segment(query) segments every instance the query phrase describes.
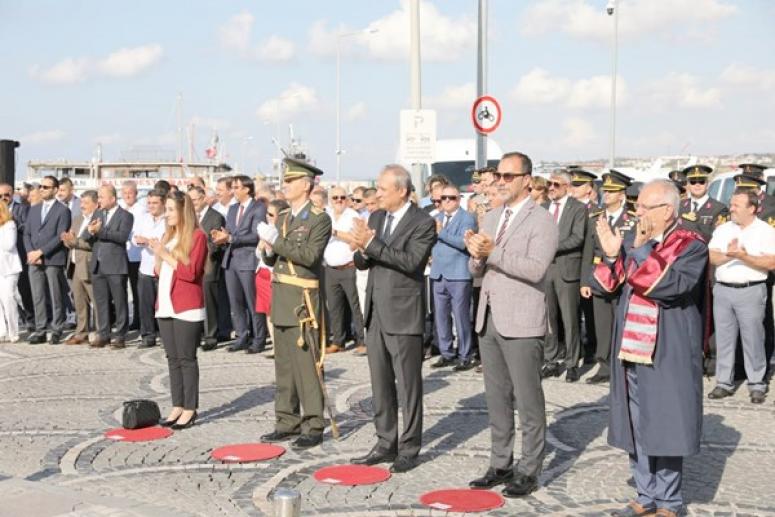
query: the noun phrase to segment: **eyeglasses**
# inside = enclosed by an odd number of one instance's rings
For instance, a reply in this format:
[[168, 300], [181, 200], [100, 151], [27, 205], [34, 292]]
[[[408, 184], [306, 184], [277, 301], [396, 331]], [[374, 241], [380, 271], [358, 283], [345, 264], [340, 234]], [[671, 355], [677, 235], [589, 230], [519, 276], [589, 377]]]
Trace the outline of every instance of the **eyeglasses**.
[[331, 196], [331, 199], [335, 201], [343, 201], [347, 200], [347, 196]]
[[689, 184], [694, 185], [704, 185], [706, 184], [706, 180], [689, 180]]
[[556, 182], [547, 182], [547, 186], [556, 188], [560, 188], [566, 185], [565, 183], [554, 181]]
[[498, 172], [491, 172], [494, 182], [498, 182], [502, 179], [507, 183], [511, 183], [515, 178], [529, 175], [529, 173], [524, 173], [502, 172], [504, 173]]
[[360, 203], [364, 200], [360, 198], [351, 198], [351, 201], [355, 203]]
[[267, 211], [267, 216], [270, 217], [276, 217], [277, 215], [276, 213], [268, 212]]
[[39, 189], [40, 188], [42, 190], [51, 190], [55, 188], [53, 185], [40, 185]]
[[441, 199], [432, 199], [431, 201], [435, 204], [439, 204], [441, 203]]
[[636, 211], [640, 210], [647, 211], [662, 207], [669, 206], [669, 204], [667, 203], [662, 203], [654, 205], [647, 205], [643, 204], [635, 203], [635, 207]]
[[0, 198], [9, 198], [9, 199], [13, 196], [9, 193], [0, 193]]
[[474, 185], [477, 185], [481, 183], [481, 180], [474, 180], [476, 181], [472, 181], [473, 186]]
[[441, 201], [456, 201], [458, 198], [458, 196], [454, 195], [442, 195], [440, 198]]

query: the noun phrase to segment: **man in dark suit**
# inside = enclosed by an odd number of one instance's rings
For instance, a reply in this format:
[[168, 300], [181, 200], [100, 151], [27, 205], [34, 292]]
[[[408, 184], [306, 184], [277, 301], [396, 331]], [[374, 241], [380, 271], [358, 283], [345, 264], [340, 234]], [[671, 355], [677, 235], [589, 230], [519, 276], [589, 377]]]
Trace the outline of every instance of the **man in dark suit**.
[[[237, 336], [236, 343], [227, 349], [231, 352], [244, 350], [248, 353], [259, 353], [265, 349], [267, 332], [266, 315], [255, 311], [255, 274], [257, 266], [257, 258], [255, 252], [259, 239], [257, 232], [258, 223], [266, 221], [266, 207], [263, 202], [254, 200], [254, 184], [252, 179], [247, 176], [240, 175], [232, 178], [232, 190], [237, 203], [229, 207], [225, 227], [211, 232], [212, 241], [217, 245], [226, 245], [222, 266], [225, 271], [227, 287], [234, 326]], [[252, 329], [252, 344], [250, 338]]]
[[4, 202], [8, 204], [17, 229], [17, 249], [22, 265], [22, 271], [20, 275], [17, 288], [21, 296], [23, 309], [21, 316], [28, 328], [34, 328], [34, 311], [29, 281], [27, 258], [24, 243], [24, 229], [28, 216], [30, 205], [23, 199], [14, 199], [14, 190], [12, 185], [5, 183], [0, 183], [0, 201]]
[[93, 290], [97, 311], [98, 337], [89, 345], [93, 347], [104, 347], [109, 343], [111, 335], [110, 308], [111, 300], [115, 307], [115, 323], [116, 331], [111, 346], [116, 349], [124, 348], [128, 326], [127, 279], [128, 275], [128, 262], [126, 244], [133, 226], [134, 218], [131, 213], [118, 206], [115, 187], [106, 184], [99, 189], [98, 197], [100, 208], [94, 216], [86, 229], [87, 239], [92, 245], [91, 267]]
[[47, 318], [46, 301], [48, 292], [52, 307], [52, 314], [50, 344], [57, 344], [61, 341], [65, 319], [64, 286], [66, 282], [64, 278], [64, 270], [67, 260], [67, 249], [62, 242], [61, 235], [70, 229], [71, 221], [70, 210], [56, 199], [58, 180], [52, 176], [46, 176], [41, 181], [40, 188], [41, 202], [30, 209], [24, 232], [24, 242], [27, 253], [26, 261], [29, 266], [29, 275], [35, 315], [35, 332], [27, 339], [31, 345], [45, 342]]
[[580, 359], [579, 310], [580, 297], [579, 290], [579, 280], [586, 225], [586, 207], [568, 194], [572, 176], [567, 171], [560, 169], [553, 172], [547, 184], [549, 201], [545, 206], [558, 226], [559, 234], [559, 244], [554, 258], [546, 274], [546, 294], [548, 330], [544, 347], [545, 364], [542, 370], [542, 377], [558, 376], [562, 369], [559, 342], [561, 332], [564, 337], [566, 382], [576, 382], [579, 378], [578, 364]]
[[[353, 459], [353, 463], [370, 464], [392, 461], [391, 472], [405, 472], [414, 468], [421, 447], [422, 429], [422, 379], [421, 374], [424, 315], [422, 296], [424, 285], [424, 271], [436, 239], [435, 221], [409, 200], [412, 188], [410, 174], [400, 165], [387, 165], [379, 175], [377, 196], [381, 209], [371, 215], [367, 226], [363, 220], [354, 220], [351, 245], [357, 250], [354, 260], [358, 269], [369, 270], [365, 304], [364, 321], [367, 328], [367, 352], [371, 378], [378, 442], [366, 456]], [[401, 398], [404, 429], [399, 439], [398, 433], [398, 394]], [[396, 386], [397, 378], [402, 385]]]
[[216, 210], [208, 206], [205, 190], [198, 186], [190, 186], [188, 193], [196, 211], [200, 226], [207, 236], [208, 248], [208, 254], [206, 263], [203, 287], [205, 299], [205, 309], [206, 313], [204, 339], [202, 350], [207, 351], [214, 350], [217, 346], [219, 329], [218, 324], [220, 311], [227, 308], [218, 308], [218, 287], [221, 274], [221, 264], [223, 257], [223, 246], [216, 245], [212, 239], [212, 230], [218, 230], [224, 227], [226, 223], [225, 218]]

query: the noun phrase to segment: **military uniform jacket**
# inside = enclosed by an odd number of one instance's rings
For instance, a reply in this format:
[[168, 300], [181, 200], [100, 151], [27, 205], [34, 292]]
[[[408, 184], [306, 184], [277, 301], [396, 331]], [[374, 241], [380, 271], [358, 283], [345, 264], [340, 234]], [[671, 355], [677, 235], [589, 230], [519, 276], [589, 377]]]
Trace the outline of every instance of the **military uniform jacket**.
[[[275, 274], [291, 275], [288, 260], [292, 262], [296, 274], [299, 278], [321, 280], [323, 253], [332, 233], [332, 223], [330, 217], [323, 211], [316, 208], [308, 201], [296, 216], [292, 216], [290, 208], [280, 212], [276, 222], [279, 235], [272, 247], [273, 255], [263, 254], [264, 262], [273, 269]], [[277, 326], [298, 326], [299, 322], [295, 311], [304, 301], [303, 288], [280, 283], [273, 277], [271, 315], [272, 323]], [[319, 323], [321, 322], [320, 299], [320, 289], [312, 291], [312, 299]]]
[[[588, 217], [587, 233], [586, 234], [582, 257], [582, 266], [580, 283], [581, 287], [590, 287], [591, 283], [591, 277], [595, 266], [603, 260], [604, 254], [600, 244], [596, 229], [596, 224], [599, 217], [605, 217], [606, 211], [604, 209], [591, 212]], [[621, 213], [619, 217], [613, 222], [612, 227], [615, 232], [621, 229], [624, 236], [631, 232], [634, 232], [637, 222], [637, 217], [634, 212], [630, 212], [625, 209]]]
[[757, 216], [764, 221], [768, 223], [771, 227], [775, 227], [775, 196], [773, 196], [762, 193], [760, 196], [760, 205], [757, 211]]
[[708, 244], [713, 232], [717, 226], [726, 222], [729, 218], [729, 210], [725, 205], [714, 199], [709, 197], [707, 201], [701, 205], [695, 213], [692, 209], [693, 207], [693, 202], [691, 198], [683, 199], [680, 204], [678, 224], [679, 226], [699, 233]]

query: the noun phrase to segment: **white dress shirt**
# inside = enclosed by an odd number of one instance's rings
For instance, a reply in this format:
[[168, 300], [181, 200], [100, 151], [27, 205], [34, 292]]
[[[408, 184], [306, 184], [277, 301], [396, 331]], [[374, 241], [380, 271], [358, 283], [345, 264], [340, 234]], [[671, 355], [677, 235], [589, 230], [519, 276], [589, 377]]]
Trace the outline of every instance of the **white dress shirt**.
[[[158, 292], [158, 308], [155, 314], [155, 318], [173, 318], [185, 321], [196, 322], [204, 321], [205, 317], [205, 308], [200, 308], [187, 310], [180, 313], [175, 313], [172, 303], [171, 298], [172, 278], [174, 270], [166, 261], [162, 261], [159, 275]], [[172, 250], [177, 242], [177, 239], [173, 239], [164, 246], [168, 251]]]
[[507, 210], [511, 210], [511, 214], [507, 223], [505, 230], [507, 231], [513, 222], [515, 217], [522, 208], [526, 203], [530, 196], [526, 196], [523, 200], [511, 207], [507, 207], [503, 210], [499, 219], [498, 225], [496, 227], [496, 236], [492, 237], [495, 239], [501, 231], [501, 226], [503, 225], [506, 213]]
[[133, 238], [140, 220], [144, 218], [148, 212], [147, 211], [147, 205], [139, 200], [137, 201], [129, 208], [123, 200], [118, 204], [120, 206], [132, 214], [134, 218], [133, 223], [133, 227], [127, 243], [127, 254], [129, 262], [140, 262], [142, 249], [134, 243]]
[[221, 214], [224, 218], [227, 217], [229, 207], [237, 203], [236, 198], [232, 197], [228, 205], [229, 206], [225, 206], [219, 202], [215, 202], [211, 207], [212, 208]]
[[[756, 217], [753, 222], [744, 228], [732, 221], [727, 222], [717, 227], [714, 231], [707, 248], [725, 253], [731, 240], [737, 239], [739, 247], [743, 247], [750, 256], [758, 256], [775, 254], [775, 229]], [[716, 281], [728, 283], [741, 283], [763, 281], [767, 279], [767, 273], [752, 267], [737, 258], [716, 267], [715, 274]]]
[[[394, 212], [389, 212], [393, 217], [392, 225], [390, 231], [391, 236], [397, 226], [408, 210], [411, 205], [411, 202], [407, 201], [403, 206]], [[386, 220], [385, 228], [383, 228], [383, 235], [387, 227], [387, 215]]]
[[614, 212], [605, 211], [605, 216], [607, 221], [609, 221], [612, 226], [621, 216], [624, 210], [624, 203], [622, 203], [619, 208]]
[[708, 194], [705, 194], [702, 198], [696, 199], [690, 196], [688, 201], [690, 202], [689, 207], [690, 211], [695, 212], [695, 203], [697, 207], [698, 212], [707, 202], [709, 198]]
[[[339, 238], [334, 236], [332, 231], [332, 235], [324, 251], [324, 260], [326, 264], [331, 267], [338, 267], [346, 265], [352, 262], [354, 253], [350, 248], [349, 244]], [[337, 218], [334, 214], [333, 210], [327, 210], [332, 222], [332, 230], [339, 232], [348, 232], [352, 230], [354, 221], [360, 217], [357, 211], [351, 208], [345, 208], [343, 212]]]
[[55, 198], [48, 201], [43, 201], [41, 208], [41, 224], [45, 221], [50, 213], [51, 209], [55, 203], [59, 201]]
[[[151, 238], [161, 239], [166, 229], [166, 221], [163, 215], [156, 217], [147, 212], [134, 222], [133, 233], [131, 240], [132, 244], [136, 246], [136, 237]], [[151, 248], [147, 246], [139, 246], [140, 251], [141, 249], [139, 272], [144, 275], [149, 276], [154, 276], [155, 256]]]

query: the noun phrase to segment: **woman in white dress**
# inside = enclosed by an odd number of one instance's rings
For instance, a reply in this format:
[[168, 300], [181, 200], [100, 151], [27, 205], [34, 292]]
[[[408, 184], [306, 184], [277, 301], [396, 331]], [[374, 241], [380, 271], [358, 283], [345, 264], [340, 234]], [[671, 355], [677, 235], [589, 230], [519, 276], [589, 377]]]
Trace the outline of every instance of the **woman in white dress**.
[[17, 301], [19, 297], [17, 289], [17, 285], [22, 266], [16, 246], [17, 238], [17, 229], [9, 208], [4, 202], [0, 202], [0, 342], [18, 342], [18, 321], [19, 315]]

